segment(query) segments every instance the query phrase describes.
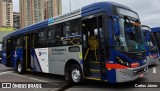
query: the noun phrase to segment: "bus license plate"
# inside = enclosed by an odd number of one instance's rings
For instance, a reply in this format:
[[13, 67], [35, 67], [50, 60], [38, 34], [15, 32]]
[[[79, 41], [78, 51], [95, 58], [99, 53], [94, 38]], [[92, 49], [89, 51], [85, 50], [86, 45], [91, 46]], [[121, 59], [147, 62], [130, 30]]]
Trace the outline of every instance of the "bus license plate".
[[140, 78], [144, 77], [144, 75], [142, 74], [140, 74]]

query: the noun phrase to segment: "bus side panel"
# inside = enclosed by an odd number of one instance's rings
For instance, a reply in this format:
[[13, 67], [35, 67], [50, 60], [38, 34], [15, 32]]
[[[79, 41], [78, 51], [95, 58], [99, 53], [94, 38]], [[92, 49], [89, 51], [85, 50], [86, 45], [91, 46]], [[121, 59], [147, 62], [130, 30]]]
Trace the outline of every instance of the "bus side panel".
[[38, 53], [36, 55], [36, 50], [38, 51], [38, 49], [33, 49], [31, 49], [31, 66], [32, 70], [38, 72], [42, 72], [42, 68], [41, 68], [38, 58], [38, 54], [37, 56]]
[[[74, 60], [78, 63], [80, 64], [81, 68], [83, 68], [82, 65], [81, 61], [82, 59], [80, 55], [82, 54], [82, 46], [80, 45], [76, 45], [78, 46], [69, 46], [59, 47], [49, 48], [49, 73], [61, 75], [64, 75], [65, 64], [70, 60], [74, 61], [72, 60]], [[74, 50], [75, 48], [75, 52]]]
[[108, 69], [106, 70], [107, 78], [106, 80], [109, 82], [116, 82], [116, 73], [115, 69]]
[[15, 48], [17, 49], [13, 52], [11, 53], [13, 53], [12, 62], [12, 67], [16, 69], [17, 65], [17, 61], [19, 61], [23, 62], [23, 58], [24, 60], [23, 55], [23, 48]]
[[11, 67], [14, 68], [15, 68], [15, 67], [16, 63], [15, 65], [16, 61], [14, 55], [15, 55], [15, 51], [13, 50], [12, 49], [11, 56]]
[[49, 68], [48, 65], [48, 48], [39, 48], [35, 49], [35, 55], [36, 61], [34, 61], [35, 63], [35, 67], [38, 68], [40, 69], [36, 70], [37, 71], [47, 73], [49, 73], [48, 68]]
[[1, 63], [6, 66], [7, 58], [6, 59], [7, 56], [6, 51], [2, 51], [2, 55], [1, 53], [2, 57]]

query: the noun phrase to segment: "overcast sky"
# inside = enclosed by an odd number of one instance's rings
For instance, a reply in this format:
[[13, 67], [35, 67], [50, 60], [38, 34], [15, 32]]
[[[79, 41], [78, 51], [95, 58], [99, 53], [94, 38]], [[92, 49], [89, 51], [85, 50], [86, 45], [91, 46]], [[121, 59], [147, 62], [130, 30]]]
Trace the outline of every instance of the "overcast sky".
[[[160, 26], [160, 0], [70, 0], [71, 2], [71, 10], [79, 9], [80, 8], [86, 5], [96, 2], [107, 1], [111, 1], [119, 3], [127, 6], [131, 8], [139, 14], [142, 24], [149, 25], [151, 27], [155, 27]], [[70, 10], [69, 0], [62, 0], [62, 12], [65, 13], [69, 12]], [[19, 11], [19, 0], [13, 0], [14, 4], [13, 3], [14, 7], [14, 11]]]

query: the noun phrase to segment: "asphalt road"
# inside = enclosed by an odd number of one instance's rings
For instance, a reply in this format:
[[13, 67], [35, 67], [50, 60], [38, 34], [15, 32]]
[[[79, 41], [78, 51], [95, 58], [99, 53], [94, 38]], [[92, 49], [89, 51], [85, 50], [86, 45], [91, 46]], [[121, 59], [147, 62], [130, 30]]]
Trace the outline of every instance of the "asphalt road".
[[37, 89], [0, 89], [0, 91], [55, 91], [59, 90], [72, 91], [108, 91], [129, 91], [159, 91], [160, 89], [160, 88], [135, 88], [132, 83], [141, 82], [159, 82], [159, 86], [160, 84], [160, 62], [155, 65], [149, 67], [149, 71], [148, 75], [143, 78], [137, 80], [132, 82], [130, 82], [123, 84], [116, 84], [112, 85], [107, 83], [94, 81], [87, 80], [85, 83], [79, 86], [70, 85], [67, 83], [65, 81], [63, 76], [54, 75], [50, 74], [39, 73], [33, 72], [35, 73], [30, 72], [24, 73], [26, 74], [19, 74], [14, 70], [10, 68], [6, 68], [6, 67], [0, 64], [0, 82], [36, 82], [45, 83], [49, 84], [50, 87], [49, 88]]
[[23, 82], [29, 83], [27, 82], [31, 83], [34, 82], [36, 84], [41, 84], [45, 86], [47, 86], [47, 88], [39, 89], [0, 89], [0, 91], [23, 91], [21, 90], [26, 91], [51, 91], [60, 90], [69, 84], [65, 82], [67, 81], [65, 81], [63, 76], [61, 76], [50, 74], [41, 73], [33, 72], [27, 72], [24, 74], [18, 74], [14, 69], [8, 68], [7, 68], [1, 64], [0, 65], [0, 82], [4, 83], [8, 83], [13, 82], [11, 83], [16, 83], [18, 84], [20, 82], [25, 83]]

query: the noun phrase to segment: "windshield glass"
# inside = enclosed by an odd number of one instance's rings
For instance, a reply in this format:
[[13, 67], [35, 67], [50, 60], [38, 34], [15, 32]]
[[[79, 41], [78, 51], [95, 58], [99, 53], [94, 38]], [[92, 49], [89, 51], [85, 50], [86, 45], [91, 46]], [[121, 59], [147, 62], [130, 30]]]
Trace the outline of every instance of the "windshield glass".
[[140, 52], [145, 51], [144, 39], [143, 34], [141, 30], [140, 24], [137, 22], [136, 22], [133, 20], [126, 18], [121, 18], [119, 19], [120, 29], [120, 34], [118, 37], [117, 35], [115, 40], [116, 44], [116, 49], [127, 52]]
[[144, 34], [146, 41], [148, 47], [151, 52], [157, 52], [158, 50], [157, 44], [155, 38], [151, 32], [150, 33], [151, 29], [149, 28], [142, 27], [142, 28], [144, 32]]
[[156, 31], [155, 36], [158, 41], [156, 42], [160, 43], [160, 33], [157, 32]]
[[117, 7], [117, 12], [119, 15], [123, 15], [128, 16], [134, 18], [139, 19], [139, 18], [138, 14], [132, 11], [125, 9]]

